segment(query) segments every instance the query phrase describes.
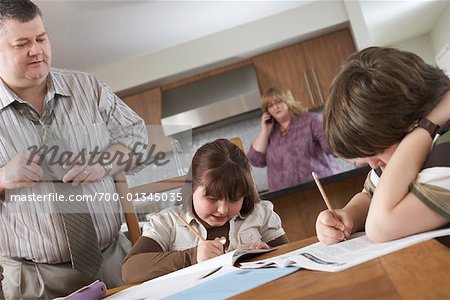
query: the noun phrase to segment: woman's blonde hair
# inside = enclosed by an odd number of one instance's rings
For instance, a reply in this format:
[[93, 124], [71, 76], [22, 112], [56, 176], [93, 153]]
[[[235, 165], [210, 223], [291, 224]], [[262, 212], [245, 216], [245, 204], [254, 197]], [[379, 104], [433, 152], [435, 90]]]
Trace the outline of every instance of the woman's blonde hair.
[[268, 106], [270, 105], [274, 98], [279, 98], [285, 102], [288, 107], [289, 111], [296, 115], [300, 115], [308, 109], [304, 108], [301, 103], [295, 100], [292, 93], [289, 89], [282, 88], [274, 85], [267, 88], [264, 92], [262, 98], [261, 107], [265, 110], [263, 111], [268, 111]]

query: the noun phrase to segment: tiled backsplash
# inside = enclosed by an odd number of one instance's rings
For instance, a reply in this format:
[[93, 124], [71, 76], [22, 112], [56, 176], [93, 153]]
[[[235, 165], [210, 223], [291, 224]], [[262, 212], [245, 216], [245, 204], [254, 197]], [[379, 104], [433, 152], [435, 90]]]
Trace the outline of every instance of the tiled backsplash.
[[[251, 145], [258, 135], [260, 128], [260, 113], [256, 111], [234, 120], [228, 120], [217, 123], [213, 126], [209, 126], [193, 132], [186, 132], [175, 137], [181, 145], [182, 152], [178, 154], [179, 161], [184, 172], [187, 172], [191, 162], [192, 157], [195, 152], [201, 145], [219, 138], [224, 138], [228, 139], [236, 137], [241, 138], [245, 152], [248, 152]], [[128, 176], [129, 186], [135, 186], [167, 178], [179, 176], [179, 168], [175, 162], [174, 153], [167, 153], [170, 162], [166, 165], [157, 167], [153, 165], [149, 166], [145, 169], [137, 174], [132, 176]], [[252, 167], [252, 173], [259, 191], [268, 190], [266, 168], [260, 168]], [[354, 165], [338, 158], [338, 162], [341, 172], [355, 168]]]

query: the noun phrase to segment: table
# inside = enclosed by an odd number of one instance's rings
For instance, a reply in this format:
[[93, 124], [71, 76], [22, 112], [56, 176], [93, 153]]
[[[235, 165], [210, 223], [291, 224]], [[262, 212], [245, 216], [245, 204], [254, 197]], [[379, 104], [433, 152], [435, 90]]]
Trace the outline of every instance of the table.
[[[450, 299], [450, 248], [433, 239], [412, 246], [389, 254], [340, 272], [334, 273], [314, 271], [303, 269], [284, 277], [235, 296], [230, 299], [282, 299], [305, 298], [342, 299], [380, 298], [385, 299]], [[317, 242], [317, 238], [313, 237], [281, 246], [275, 251], [259, 256], [255, 260], [267, 258], [289, 252], [311, 244]], [[115, 293], [129, 286], [108, 290], [108, 295]]]
[[[385, 299], [450, 299], [450, 249], [436, 240], [429, 240], [337, 273], [333, 273], [314, 271], [304, 269], [240, 294], [230, 299], [257, 299], [262, 297], [266, 299], [284, 299], [301, 298], [344, 299], [380, 298]], [[276, 251], [257, 258], [261, 259], [295, 250], [316, 242], [317, 238], [309, 238], [282, 246]]]

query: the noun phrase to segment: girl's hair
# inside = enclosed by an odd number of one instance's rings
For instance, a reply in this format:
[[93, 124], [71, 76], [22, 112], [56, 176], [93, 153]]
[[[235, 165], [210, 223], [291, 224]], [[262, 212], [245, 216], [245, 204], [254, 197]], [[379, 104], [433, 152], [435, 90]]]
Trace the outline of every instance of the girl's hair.
[[[255, 202], [260, 202], [260, 198], [255, 186], [250, 170], [250, 165], [245, 153], [227, 139], [218, 139], [200, 147], [195, 154], [192, 160], [192, 165], [190, 171], [192, 178], [192, 188], [189, 200], [184, 203], [190, 207], [192, 204], [192, 191], [195, 191], [200, 185], [205, 187], [205, 195], [213, 198], [226, 199], [233, 202], [243, 196], [243, 204], [239, 214], [246, 216], [253, 212]], [[182, 194], [186, 195], [186, 191]]]
[[324, 110], [324, 129], [327, 141], [335, 152], [344, 158], [367, 157], [375, 155], [395, 144], [399, 143], [408, 132], [412, 125], [418, 118], [426, 116], [439, 102], [443, 94], [450, 89], [450, 80], [441, 69], [427, 64], [419, 57], [412, 53], [389, 48], [370, 47], [350, 56], [341, 68], [331, 84], [330, 91]]
[[292, 93], [289, 89], [285, 89], [274, 85], [267, 88], [264, 92], [262, 98], [261, 106], [263, 110], [268, 111], [268, 107], [274, 99], [279, 98], [284, 101], [287, 105], [290, 111], [295, 115], [299, 115], [306, 111], [306, 108], [303, 107], [301, 103], [295, 100]]

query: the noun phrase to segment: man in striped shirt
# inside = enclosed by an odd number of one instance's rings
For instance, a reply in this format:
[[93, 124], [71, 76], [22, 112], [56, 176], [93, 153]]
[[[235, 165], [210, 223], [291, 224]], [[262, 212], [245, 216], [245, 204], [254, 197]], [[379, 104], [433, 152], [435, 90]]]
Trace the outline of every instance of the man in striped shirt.
[[103, 262], [96, 276], [92, 278], [72, 267], [68, 238], [65, 232], [66, 226], [60, 213], [54, 213], [56, 204], [51, 201], [58, 197], [58, 184], [50, 180], [40, 155], [29, 149], [39, 149], [49, 141], [48, 135], [57, 136], [77, 151], [112, 157], [118, 153], [133, 162], [125, 164], [112, 160], [106, 165], [97, 160], [86, 161], [80, 158], [75, 165], [63, 165], [61, 181], [75, 187], [72, 194], [68, 192], [63, 197], [114, 194], [115, 188], [112, 175], [122, 170], [129, 171], [135, 167], [135, 157], [142, 154], [147, 143], [147, 135], [143, 121], [129, 108], [105, 85], [89, 74], [51, 68], [51, 48], [39, 8], [28, 0], [1, 0], [0, 5], [0, 264], [3, 268], [3, 288], [6, 298], [51, 298], [68, 294], [96, 278], [107, 282], [108, 289], [121, 284], [121, 260], [130, 248], [130, 244], [119, 231], [120, 223], [120, 202], [114, 201], [89, 201], [88, 206]]

